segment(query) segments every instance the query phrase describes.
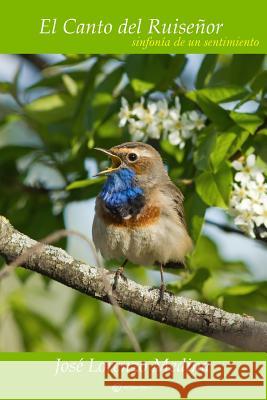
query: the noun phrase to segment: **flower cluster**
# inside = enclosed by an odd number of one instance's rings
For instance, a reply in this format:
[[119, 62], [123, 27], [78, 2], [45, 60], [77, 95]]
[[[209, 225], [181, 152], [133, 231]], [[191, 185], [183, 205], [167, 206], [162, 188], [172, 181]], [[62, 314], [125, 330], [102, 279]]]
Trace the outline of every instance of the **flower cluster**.
[[263, 171], [256, 166], [256, 158], [254, 154], [250, 154], [247, 158], [243, 157], [237, 161], [232, 162], [233, 167], [236, 171], [234, 178], [233, 188], [230, 201], [230, 212], [235, 217], [234, 222], [239, 228], [251, 237], [255, 238], [255, 230], [261, 238], [267, 238], [267, 185]]
[[159, 139], [162, 137], [167, 138], [171, 144], [184, 148], [187, 139], [194, 140], [196, 132], [202, 129], [205, 125], [206, 117], [198, 111], [194, 110], [181, 113], [181, 106], [179, 98], [175, 96], [175, 102], [174, 106], [169, 107], [166, 99], [155, 101], [148, 101], [146, 105], [143, 98], [131, 107], [125, 98], [122, 98], [122, 103], [119, 115], [119, 126], [123, 127], [128, 124], [129, 130], [133, 140], [137, 141], [146, 139], [147, 138]]

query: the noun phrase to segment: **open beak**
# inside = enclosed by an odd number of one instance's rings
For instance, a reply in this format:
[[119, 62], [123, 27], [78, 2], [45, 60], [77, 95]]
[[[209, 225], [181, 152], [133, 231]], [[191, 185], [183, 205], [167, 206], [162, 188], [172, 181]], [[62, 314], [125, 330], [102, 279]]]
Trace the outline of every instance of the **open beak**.
[[122, 163], [122, 162], [121, 158], [105, 149], [99, 148], [94, 148], [94, 149], [102, 152], [108, 155], [108, 156], [111, 160], [112, 164], [108, 169], [101, 171], [94, 176], [97, 176], [107, 175], [112, 172], [119, 169]]

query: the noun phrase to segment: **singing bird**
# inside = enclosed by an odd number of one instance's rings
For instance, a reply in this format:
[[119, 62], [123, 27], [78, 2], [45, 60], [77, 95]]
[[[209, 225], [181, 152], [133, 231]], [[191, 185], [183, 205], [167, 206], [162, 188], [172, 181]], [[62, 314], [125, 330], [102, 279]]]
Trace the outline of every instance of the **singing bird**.
[[115, 289], [120, 276], [126, 279], [123, 274], [124, 268], [128, 260], [132, 263], [147, 266], [159, 265], [161, 274], [160, 301], [163, 299], [165, 288], [163, 273], [164, 266], [179, 267], [184, 263], [185, 257], [192, 249], [192, 241], [187, 231], [183, 206], [183, 196], [181, 192], [170, 179], [162, 161], [160, 154], [150, 145], [137, 142], [131, 142], [112, 147], [108, 150], [97, 148], [95, 149], [105, 153], [112, 161], [112, 166], [96, 175], [106, 175], [107, 179], [96, 199], [95, 213], [92, 230], [95, 247], [105, 259], [125, 260], [115, 273], [114, 285]]

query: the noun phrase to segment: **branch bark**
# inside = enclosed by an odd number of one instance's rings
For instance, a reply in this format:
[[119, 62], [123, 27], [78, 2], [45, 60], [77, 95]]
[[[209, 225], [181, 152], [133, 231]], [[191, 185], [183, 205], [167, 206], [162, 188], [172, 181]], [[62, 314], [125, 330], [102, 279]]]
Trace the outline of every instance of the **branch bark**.
[[[149, 319], [175, 327], [198, 333], [247, 350], [256, 351], [267, 351], [267, 323], [257, 321], [251, 318], [227, 312], [215, 307], [186, 298], [165, 293], [163, 302], [158, 304], [158, 290], [152, 290], [148, 287], [141, 286], [133, 281], [120, 279], [116, 291], [112, 293], [118, 305], [122, 308]], [[0, 216], [0, 254], [10, 262], [28, 251], [27, 259], [22, 266], [27, 269], [37, 272], [96, 299], [110, 303], [110, 298], [107, 288], [106, 281], [112, 286], [114, 277], [109, 271], [87, 265], [74, 259], [62, 249], [48, 245], [41, 245], [36, 252], [29, 252], [30, 248], [36, 246], [37, 242], [16, 230], [6, 218]]]

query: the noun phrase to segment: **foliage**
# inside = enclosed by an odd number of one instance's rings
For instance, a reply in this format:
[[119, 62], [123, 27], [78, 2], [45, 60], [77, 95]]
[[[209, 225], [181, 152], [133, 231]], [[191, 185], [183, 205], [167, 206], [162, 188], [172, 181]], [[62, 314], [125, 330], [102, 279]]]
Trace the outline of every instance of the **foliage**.
[[[92, 171], [87, 169], [86, 159], [94, 159], [98, 167], [105, 161], [103, 155], [93, 150], [94, 146], [107, 148], [132, 139], [128, 126], [119, 127], [119, 115], [122, 97], [132, 106], [143, 97], [145, 104], [165, 98], [172, 106], [177, 96], [180, 100], [182, 112], [189, 113], [194, 110], [207, 116], [205, 127], [197, 132], [194, 142], [186, 140], [183, 148], [171, 144], [165, 136], [147, 140], [161, 152], [172, 179], [184, 191], [188, 228], [195, 242], [195, 250], [189, 261], [190, 269], [173, 278], [169, 288], [177, 293], [223, 307], [229, 311], [249, 314], [266, 320], [266, 281], [257, 281], [243, 262], [224, 260], [211, 237], [201, 234], [206, 211], [210, 206], [228, 210], [233, 180], [232, 161], [243, 155], [255, 152], [259, 165], [266, 170], [267, 86], [266, 57], [259, 55], [206, 55], [194, 77], [194, 89], [187, 87], [188, 65], [186, 55], [103, 55], [66, 57], [63, 61], [49, 66], [41, 72], [40, 79], [22, 92], [19, 88], [20, 71], [12, 82], [0, 82], [0, 213], [6, 216], [15, 227], [34, 238], [39, 239], [56, 230], [64, 228], [64, 211], [71, 202], [94, 198], [102, 184], [102, 178], [92, 178]], [[18, 337], [18, 348], [28, 350], [131, 350], [130, 344], [110, 308], [60, 285], [46, 281], [19, 270], [15, 276], [8, 278], [10, 287], [1, 298], [1, 318], [8, 314]], [[128, 315], [129, 321], [140, 342], [142, 350], [219, 350], [228, 348], [212, 340], [147, 321], [137, 316]], [[129, 270], [129, 275], [141, 282], [153, 284], [155, 273], [133, 266]], [[52, 309], [57, 301], [62, 309], [55, 314]], [[251, 105], [257, 111], [247, 112]], [[63, 240], [59, 245], [67, 246]]]

